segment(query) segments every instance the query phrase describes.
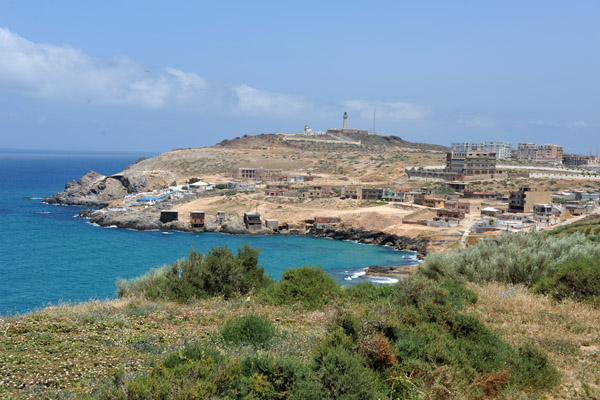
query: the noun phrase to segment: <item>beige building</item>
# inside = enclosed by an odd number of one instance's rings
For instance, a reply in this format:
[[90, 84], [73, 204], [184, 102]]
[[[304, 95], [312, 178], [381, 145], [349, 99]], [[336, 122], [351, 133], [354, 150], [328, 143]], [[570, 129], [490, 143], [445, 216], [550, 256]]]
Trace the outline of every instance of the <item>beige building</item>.
[[553, 144], [548, 144], [538, 145], [531, 143], [519, 143], [517, 148], [518, 158], [521, 161], [530, 161], [543, 163], [562, 164], [563, 158], [564, 147]]
[[529, 213], [533, 212], [534, 206], [537, 204], [541, 204], [550, 203], [552, 199], [552, 192], [536, 191], [527, 186], [523, 186], [517, 191], [510, 192], [509, 199], [509, 206], [508, 211], [512, 213]]
[[285, 177], [282, 172], [282, 170], [277, 169], [255, 168], [235, 168], [230, 171], [232, 178], [242, 180], [270, 181], [279, 181], [285, 179]]

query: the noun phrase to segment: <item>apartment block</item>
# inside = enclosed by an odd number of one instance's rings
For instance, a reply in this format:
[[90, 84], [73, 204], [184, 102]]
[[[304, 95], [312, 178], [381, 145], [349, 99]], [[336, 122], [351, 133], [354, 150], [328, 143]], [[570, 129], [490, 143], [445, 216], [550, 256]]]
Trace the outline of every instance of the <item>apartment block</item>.
[[492, 141], [490, 142], [456, 142], [451, 144], [452, 150], [458, 152], [463, 152], [471, 150], [481, 151], [492, 152], [496, 153], [496, 158], [500, 160], [508, 160], [512, 159], [512, 145], [507, 142], [502, 142]]
[[521, 161], [530, 161], [542, 163], [562, 164], [563, 160], [564, 147], [553, 144], [548, 144], [538, 145], [531, 143], [519, 143], [517, 148], [518, 158]]

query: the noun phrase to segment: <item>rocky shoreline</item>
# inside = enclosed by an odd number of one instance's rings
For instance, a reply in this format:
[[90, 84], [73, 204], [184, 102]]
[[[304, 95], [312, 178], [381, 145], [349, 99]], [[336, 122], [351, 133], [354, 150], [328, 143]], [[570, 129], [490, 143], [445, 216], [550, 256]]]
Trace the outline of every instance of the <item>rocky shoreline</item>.
[[[244, 235], [256, 235], [289, 234], [289, 232], [275, 232], [269, 229], [262, 229], [250, 232], [244, 225], [241, 217], [235, 215], [229, 216], [224, 224], [218, 225], [215, 217], [206, 216], [204, 228], [193, 228], [188, 224], [181, 221], [174, 221], [166, 223], [162, 223], [156, 214], [137, 210], [121, 211], [91, 210], [81, 210], [78, 216], [82, 218], [89, 218], [91, 223], [104, 227], [114, 226], [120, 228], [125, 228], [139, 230], [174, 230], [186, 232], [215, 232]], [[414, 238], [379, 232], [368, 231], [354, 228], [346, 229], [320, 229], [312, 228], [307, 230], [295, 231], [294, 234], [303, 234], [323, 238], [329, 238], [337, 240], [353, 241], [359, 243], [393, 247], [399, 250], [405, 250], [416, 251], [419, 259], [425, 258], [427, 251], [427, 246], [431, 240], [427, 238]]]

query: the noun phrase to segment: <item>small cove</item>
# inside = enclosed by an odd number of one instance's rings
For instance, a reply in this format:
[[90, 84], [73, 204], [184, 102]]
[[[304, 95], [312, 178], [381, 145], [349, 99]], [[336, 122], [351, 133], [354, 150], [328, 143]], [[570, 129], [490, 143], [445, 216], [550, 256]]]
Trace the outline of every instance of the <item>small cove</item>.
[[140, 275], [155, 267], [170, 263], [185, 256], [192, 246], [204, 253], [214, 246], [225, 245], [234, 251], [245, 242], [261, 250], [259, 263], [271, 277], [277, 280], [285, 269], [307, 265], [320, 265], [342, 285], [362, 281], [361, 270], [370, 265], [407, 265], [415, 262], [416, 253], [395, 250], [390, 248], [303, 236], [282, 235], [258, 236], [152, 231], [103, 228], [91, 224], [86, 219], [74, 218], [81, 207], [42, 204], [41, 199], [62, 189], [66, 181], [79, 178], [91, 168], [105, 174], [120, 171], [136, 159], [138, 155], [93, 155], [61, 154], [57, 155], [0, 153], [0, 209], [7, 211], [0, 214], [1, 233], [0, 244], [0, 315], [28, 312], [51, 303], [55, 304], [61, 301], [74, 302], [115, 297], [117, 277], [132, 278]]

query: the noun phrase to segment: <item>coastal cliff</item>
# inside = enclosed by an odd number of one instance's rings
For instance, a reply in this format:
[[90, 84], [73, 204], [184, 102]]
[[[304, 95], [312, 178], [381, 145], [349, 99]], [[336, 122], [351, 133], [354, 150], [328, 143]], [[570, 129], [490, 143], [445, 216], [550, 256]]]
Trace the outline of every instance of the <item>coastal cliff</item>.
[[[181, 221], [175, 221], [164, 223], [160, 221], [158, 214], [146, 211], [136, 210], [122, 211], [88, 210], [82, 210], [78, 216], [82, 218], [89, 218], [91, 223], [105, 227], [114, 226], [121, 228], [140, 230], [174, 230], [186, 232], [216, 232], [247, 235], [268, 235], [276, 233], [269, 229], [264, 229], [250, 231], [245, 228], [241, 216], [235, 215], [229, 215], [224, 224], [218, 225], [214, 216], [206, 216], [204, 228], [192, 228], [189, 223]], [[354, 241], [359, 243], [393, 247], [399, 250], [417, 251], [419, 258], [423, 258], [427, 253], [427, 247], [431, 239], [427, 237], [411, 237], [386, 233], [377, 231], [369, 231], [357, 228], [319, 229], [312, 228], [308, 230], [302, 230], [297, 233], [324, 238], [329, 238], [339, 240]]]

